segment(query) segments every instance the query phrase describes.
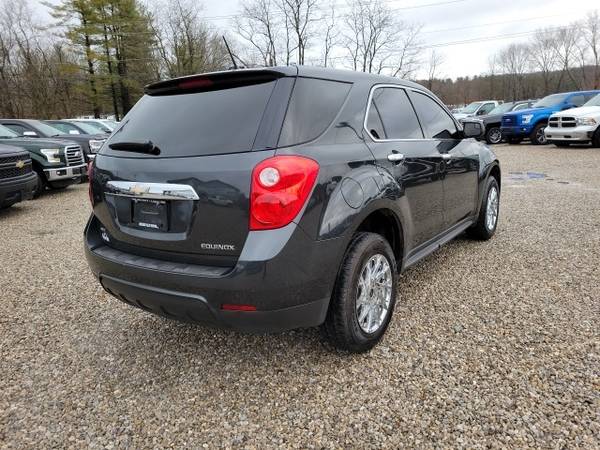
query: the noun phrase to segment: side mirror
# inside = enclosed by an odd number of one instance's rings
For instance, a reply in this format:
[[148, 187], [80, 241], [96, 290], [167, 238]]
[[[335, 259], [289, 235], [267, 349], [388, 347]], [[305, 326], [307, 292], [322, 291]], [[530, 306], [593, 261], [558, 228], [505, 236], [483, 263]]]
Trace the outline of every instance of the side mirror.
[[38, 137], [38, 134], [36, 132], [32, 131], [24, 131], [23, 134], [24, 137]]
[[463, 122], [463, 134], [464, 138], [475, 138], [480, 137], [483, 133], [484, 129], [482, 123], [473, 121], [474, 122]]
[[485, 109], [481, 109], [477, 111], [476, 115], [484, 115], [486, 114], [486, 110]]

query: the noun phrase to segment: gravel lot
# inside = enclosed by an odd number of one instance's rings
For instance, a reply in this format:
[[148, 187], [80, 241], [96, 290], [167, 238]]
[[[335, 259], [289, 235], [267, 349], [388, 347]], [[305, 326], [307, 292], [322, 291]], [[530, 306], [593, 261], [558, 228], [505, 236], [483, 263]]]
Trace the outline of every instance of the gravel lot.
[[398, 305], [386, 339], [369, 354], [354, 356], [337, 353], [322, 343], [317, 330], [301, 330], [278, 335], [252, 336], [176, 323], [134, 309], [106, 295], [88, 271], [82, 251], [82, 231], [89, 212], [86, 186], [82, 185], [0, 212], [0, 374], [0, 448], [92, 447], [168, 448], [237, 447], [359, 448], [382, 447], [600, 447], [600, 150], [506, 145], [495, 147], [503, 165], [503, 193], [497, 237], [484, 244], [460, 238], [402, 275]]

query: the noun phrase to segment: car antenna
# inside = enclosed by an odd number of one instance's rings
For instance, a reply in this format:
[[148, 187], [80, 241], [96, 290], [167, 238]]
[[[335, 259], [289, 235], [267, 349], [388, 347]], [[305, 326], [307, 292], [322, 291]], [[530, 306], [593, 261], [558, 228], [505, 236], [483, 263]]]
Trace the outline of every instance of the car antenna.
[[236, 62], [234, 56], [231, 51], [227, 41], [224, 35], [222, 37], [233, 64], [234, 69], [238, 69], [237, 63]]

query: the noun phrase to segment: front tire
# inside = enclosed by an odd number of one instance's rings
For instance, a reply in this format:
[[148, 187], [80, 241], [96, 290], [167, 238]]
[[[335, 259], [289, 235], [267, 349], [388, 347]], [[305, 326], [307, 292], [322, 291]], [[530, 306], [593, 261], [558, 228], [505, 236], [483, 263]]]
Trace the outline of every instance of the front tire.
[[592, 138], [592, 146], [596, 148], [600, 148], [600, 127], [598, 127], [594, 133], [593, 137]]
[[543, 123], [539, 123], [541, 124], [536, 125], [530, 136], [530, 139], [533, 145], [543, 145], [547, 144], [547, 140], [545, 136], [544, 130], [547, 124]]
[[498, 144], [502, 141], [502, 134], [500, 129], [501, 128], [492, 126], [486, 131], [485, 138], [486, 142], [491, 145]]
[[325, 337], [338, 349], [356, 353], [368, 351], [380, 341], [390, 322], [395, 303], [397, 284], [396, 260], [390, 245], [381, 235], [367, 232], [360, 232], [352, 239], [340, 268], [325, 322], [322, 327]]
[[467, 229], [467, 234], [471, 237], [478, 240], [489, 240], [496, 232], [499, 213], [500, 197], [500, 189], [497, 181], [495, 177], [489, 176], [486, 186], [485, 195], [482, 202], [477, 222], [474, 225]]
[[35, 189], [33, 193], [33, 198], [35, 199], [40, 197], [44, 192], [46, 188], [47, 184], [45, 176], [40, 170], [36, 170], [37, 180], [36, 188]]

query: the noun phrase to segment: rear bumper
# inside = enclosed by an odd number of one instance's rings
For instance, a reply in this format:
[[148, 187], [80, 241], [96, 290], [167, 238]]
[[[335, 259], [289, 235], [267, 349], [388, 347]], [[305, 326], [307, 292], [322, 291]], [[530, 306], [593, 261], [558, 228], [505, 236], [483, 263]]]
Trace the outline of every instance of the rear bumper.
[[[85, 253], [91, 269], [106, 291], [126, 303], [156, 314], [179, 320], [252, 332], [274, 332], [316, 326], [324, 322], [340, 259], [343, 253], [342, 240], [313, 241], [293, 223], [291, 230], [279, 230], [264, 242], [270, 242], [270, 252], [274, 243], [283, 237], [286, 241], [278, 253], [265, 259], [259, 254], [267, 246], [262, 243], [255, 249], [244, 249], [235, 267], [228, 268], [177, 263], [125, 253], [105, 244], [100, 236], [98, 221], [93, 215], [85, 231]], [[223, 309], [223, 304], [256, 306], [256, 311], [231, 311]], [[248, 237], [246, 244], [256, 246], [257, 241]]]
[[545, 133], [546, 137], [549, 142], [558, 141], [588, 142], [592, 140], [595, 128], [591, 126], [581, 126], [577, 127], [571, 128], [547, 127], [545, 129]]
[[37, 178], [35, 172], [33, 172], [23, 177], [20, 177], [16, 179], [4, 180], [0, 180], [0, 206], [3, 207], [11, 205], [18, 202], [31, 199], [33, 197], [33, 193], [37, 185]]
[[532, 131], [532, 127], [527, 125], [522, 126], [501, 126], [501, 133], [504, 138], [524, 138], [529, 137]]
[[59, 168], [45, 169], [44, 170], [46, 177], [49, 182], [58, 181], [63, 181], [71, 179], [75, 182], [81, 179], [82, 176], [86, 175], [86, 165], [84, 164], [74, 166], [67, 166]]

